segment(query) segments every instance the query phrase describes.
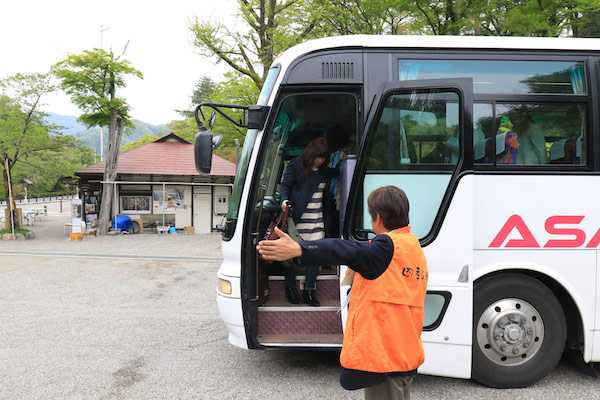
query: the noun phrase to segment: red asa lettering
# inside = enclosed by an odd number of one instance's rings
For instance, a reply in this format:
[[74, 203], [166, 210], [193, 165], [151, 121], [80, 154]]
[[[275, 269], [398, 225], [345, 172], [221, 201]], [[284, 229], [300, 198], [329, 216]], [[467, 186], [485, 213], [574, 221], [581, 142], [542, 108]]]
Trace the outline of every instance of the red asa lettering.
[[518, 230], [522, 237], [522, 239], [512, 239], [508, 241], [505, 247], [508, 248], [520, 248], [525, 247], [536, 248], [540, 247], [533, 235], [526, 225], [522, 218], [518, 215], [512, 215], [503, 226], [498, 234], [488, 247], [501, 247], [502, 244], [507, 238], [514, 228]]
[[552, 216], [547, 219], [545, 223], [545, 228], [548, 233], [552, 235], [574, 235], [574, 239], [561, 239], [563, 240], [554, 239], [548, 240], [544, 247], [545, 248], [574, 248], [579, 247], [584, 244], [586, 237], [585, 232], [579, 229], [556, 228], [556, 225], [565, 224], [579, 224], [584, 218], [584, 216]]
[[600, 243], [600, 230], [598, 230], [594, 236], [592, 238], [586, 247], [587, 248], [597, 248]]

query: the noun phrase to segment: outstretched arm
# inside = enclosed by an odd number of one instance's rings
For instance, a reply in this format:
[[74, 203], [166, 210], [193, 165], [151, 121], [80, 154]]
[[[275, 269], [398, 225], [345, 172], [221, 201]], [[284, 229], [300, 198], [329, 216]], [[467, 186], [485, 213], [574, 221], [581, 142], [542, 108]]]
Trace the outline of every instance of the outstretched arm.
[[374, 279], [380, 276], [387, 268], [393, 256], [394, 248], [391, 238], [386, 235], [378, 235], [370, 242], [359, 242], [351, 240], [333, 239], [326, 239], [314, 241], [305, 241], [297, 243], [279, 229], [275, 228], [280, 239], [272, 241], [261, 241], [256, 248], [265, 260], [282, 261], [301, 256], [301, 265], [316, 265], [325, 266], [343, 264], [347, 265], [367, 279]]

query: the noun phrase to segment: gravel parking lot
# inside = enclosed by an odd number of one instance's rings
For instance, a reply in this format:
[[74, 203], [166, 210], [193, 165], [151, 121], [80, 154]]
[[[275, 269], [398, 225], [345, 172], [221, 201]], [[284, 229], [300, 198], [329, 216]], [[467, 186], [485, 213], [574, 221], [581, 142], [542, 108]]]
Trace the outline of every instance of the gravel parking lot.
[[[52, 210], [46, 221], [33, 228], [39, 238], [31, 241], [0, 241], [0, 399], [334, 399], [362, 399], [362, 391], [346, 392], [338, 385], [339, 362], [337, 352], [301, 351], [249, 351], [236, 348], [228, 343], [225, 328], [219, 318], [215, 298], [216, 275], [219, 265], [220, 235], [129, 235], [87, 239], [81, 242], [71, 242], [63, 234], [63, 226], [68, 217]], [[600, 381], [584, 375], [568, 364], [562, 362], [551, 375], [531, 388], [515, 390], [496, 390], [483, 387], [472, 381], [424, 376], [417, 376], [413, 388], [413, 399], [502, 399], [515, 397], [525, 399], [600, 399]]]

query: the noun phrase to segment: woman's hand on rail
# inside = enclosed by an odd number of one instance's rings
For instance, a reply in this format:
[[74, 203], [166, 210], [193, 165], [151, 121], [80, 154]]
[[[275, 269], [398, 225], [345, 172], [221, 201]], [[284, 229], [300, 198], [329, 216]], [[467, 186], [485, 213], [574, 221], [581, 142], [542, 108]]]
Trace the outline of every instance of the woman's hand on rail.
[[275, 231], [280, 238], [276, 240], [264, 240], [259, 243], [256, 248], [264, 259], [274, 261], [282, 261], [302, 256], [302, 249], [299, 243], [295, 242], [291, 237], [275, 226]]

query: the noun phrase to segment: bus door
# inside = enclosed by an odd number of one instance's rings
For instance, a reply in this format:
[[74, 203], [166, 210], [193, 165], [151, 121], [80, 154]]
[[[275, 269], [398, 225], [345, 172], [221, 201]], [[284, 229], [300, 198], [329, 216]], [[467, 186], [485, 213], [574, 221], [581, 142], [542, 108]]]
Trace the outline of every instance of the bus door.
[[[472, 174], [460, 174], [472, 166], [472, 79], [461, 79], [390, 82], [383, 84], [368, 118], [350, 191], [343, 236], [356, 240], [368, 240], [374, 236], [367, 207], [367, 197], [376, 188], [389, 185], [398, 186], [406, 192], [410, 203], [410, 217], [411, 232], [419, 238], [428, 260], [428, 293], [425, 305], [425, 317], [423, 339], [426, 350], [426, 362], [419, 371], [448, 376], [448, 360], [460, 358], [465, 362], [451, 364], [465, 367], [455, 372], [457, 377], [470, 377], [470, 357], [472, 309], [472, 289], [469, 274], [473, 258], [473, 204]], [[341, 266], [340, 296], [343, 305], [349, 288], [343, 280], [347, 267]], [[348, 311], [345, 307], [342, 315], [344, 327]]]

